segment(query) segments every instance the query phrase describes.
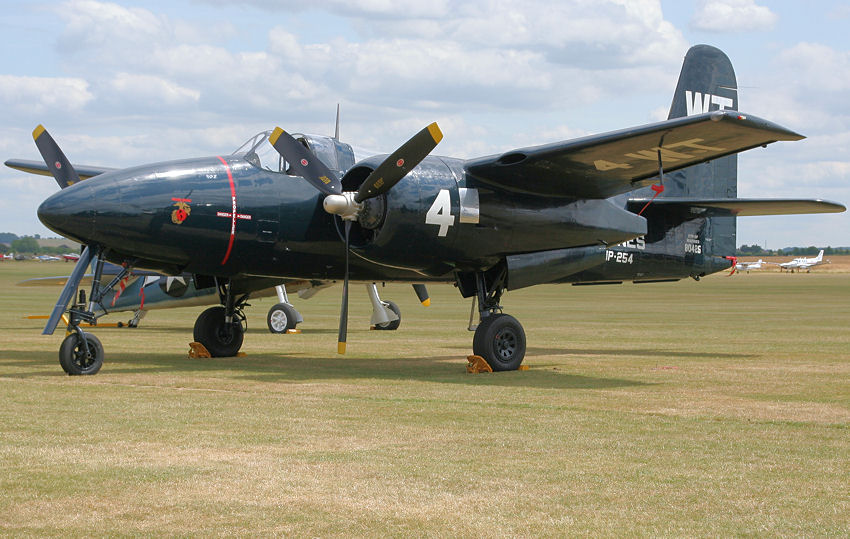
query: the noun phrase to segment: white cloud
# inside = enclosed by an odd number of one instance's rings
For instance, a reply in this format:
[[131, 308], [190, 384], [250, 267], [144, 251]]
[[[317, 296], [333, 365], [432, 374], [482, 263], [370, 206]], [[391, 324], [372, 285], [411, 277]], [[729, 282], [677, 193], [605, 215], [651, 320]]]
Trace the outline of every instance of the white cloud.
[[752, 0], [701, 0], [698, 4], [690, 24], [695, 29], [709, 32], [726, 33], [765, 30], [771, 29], [779, 17], [767, 7], [758, 5]]
[[126, 97], [157, 105], [184, 106], [190, 103], [196, 103], [200, 97], [199, 91], [183, 87], [173, 82], [157, 76], [126, 73], [118, 73], [110, 83], [112, 90], [122, 93]]
[[89, 90], [89, 85], [85, 80], [78, 78], [60, 78], [4, 75], [0, 75], [0, 101], [7, 117], [10, 112], [19, 109], [25, 110], [31, 114], [41, 114], [51, 111], [74, 112], [80, 110], [93, 99], [93, 95]]

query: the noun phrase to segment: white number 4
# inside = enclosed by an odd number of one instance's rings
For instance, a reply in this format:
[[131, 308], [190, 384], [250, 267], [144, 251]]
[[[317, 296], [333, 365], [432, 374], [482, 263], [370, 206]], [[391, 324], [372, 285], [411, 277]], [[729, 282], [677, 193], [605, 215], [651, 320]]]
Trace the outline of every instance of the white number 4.
[[448, 231], [448, 227], [454, 226], [455, 216], [451, 214], [451, 201], [449, 189], [441, 189], [436, 197], [434, 202], [426, 214], [425, 223], [439, 226], [438, 236], [445, 237]]

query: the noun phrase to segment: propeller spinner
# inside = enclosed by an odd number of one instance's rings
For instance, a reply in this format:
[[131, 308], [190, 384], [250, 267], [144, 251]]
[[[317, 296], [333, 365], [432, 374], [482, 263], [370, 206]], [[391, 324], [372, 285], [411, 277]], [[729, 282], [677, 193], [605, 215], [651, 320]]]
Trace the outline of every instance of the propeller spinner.
[[323, 207], [328, 213], [340, 216], [344, 221], [346, 255], [341, 312], [339, 326], [338, 353], [345, 354], [347, 334], [349, 265], [349, 247], [351, 223], [356, 220], [362, 208], [362, 202], [386, 193], [423, 160], [436, 146], [442, 139], [443, 135], [436, 123], [432, 123], [416, 134], [386, 158], [363, 182], [357, 192], [343, 192], [341, 180], [307, 148], [278, 126], [269, 137], [270, 143], [291, 166], [294, 173], [303, 177], [326, 196], [323, 202]]

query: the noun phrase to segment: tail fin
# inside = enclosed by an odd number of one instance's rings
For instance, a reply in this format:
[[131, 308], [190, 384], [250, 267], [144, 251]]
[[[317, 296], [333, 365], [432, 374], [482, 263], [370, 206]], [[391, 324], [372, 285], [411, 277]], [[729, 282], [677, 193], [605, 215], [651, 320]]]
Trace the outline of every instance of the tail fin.
[[[717, 110], [738, 110], [737, 83], [733, 67], [728, 57], [717, 48], [706, 45], [695, 45], [686, 54], [668, 117], [670, 119]], [[676, 197], [706, 199], [737, 198], [737, 154], [728, 156], [665, 175], [665, 197]], [[722, 256], [734, 254], [736, 245], [736, 226], [734, 217], [708, 217], [701, 234], [708, 255]]]
[[825, 250], [821, 249], [818, 254], [816, 258], [816, 259], [818, 262], [822, 261], [824, 251]]

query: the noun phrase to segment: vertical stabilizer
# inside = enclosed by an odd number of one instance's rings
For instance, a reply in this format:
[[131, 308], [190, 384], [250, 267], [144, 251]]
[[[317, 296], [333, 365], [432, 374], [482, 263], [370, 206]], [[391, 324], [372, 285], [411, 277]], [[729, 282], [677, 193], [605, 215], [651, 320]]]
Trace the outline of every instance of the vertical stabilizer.
[[[706, 45], [696, 45], [687, 51], [669, 113], [669, 119], [719, 110], [738, 110], [738, 97], [736, 77], [730, 59], [717, 48]], [[710, 199], [737, 197], [737, 155], [732, 155], [674, 172], [665, 175], [665, 197], [680, 197]], [[705, 219], [705, 225], [700, 235], [707, 255], [722, 256], [734, 254], [736, 245], [735, 217], [713, 217]]]

